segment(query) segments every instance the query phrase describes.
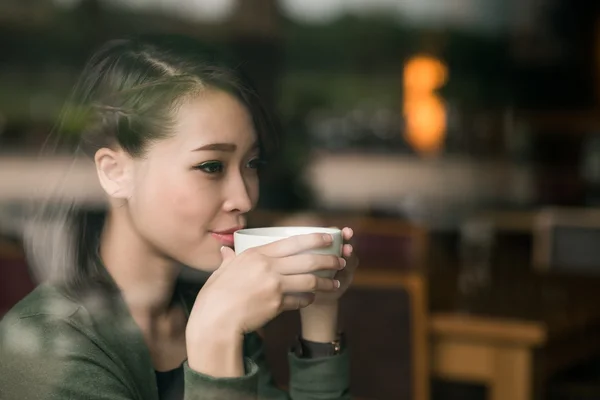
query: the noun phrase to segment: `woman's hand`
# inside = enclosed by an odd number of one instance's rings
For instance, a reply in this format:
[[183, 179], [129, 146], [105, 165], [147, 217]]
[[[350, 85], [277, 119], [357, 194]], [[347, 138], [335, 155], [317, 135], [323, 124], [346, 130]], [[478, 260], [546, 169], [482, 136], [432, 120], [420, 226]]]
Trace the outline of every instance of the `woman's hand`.
[[[223, 262], [207, 281], [197, 297], [186, 328], [186, 339], [188, 346], [188, 360], [192, 368], [211, 375], [235, 376], [239, 374], [241, 355], [237, 365], [232, 361], [223, 365], [223, 374], [213, 370], [220, 362], [213, 360], [221, 351], [216, 349], [232, 348], [234, 343], [240, 343], [244, 333], [253, 331], [263, 326], [283, 311], [297, 309], [308, 306], [314, 299], [313, 292], [336, 292], [341, 284], [337, 280], [318, 277], [311, 273], [320, 270], [340, 270], [345, 263], [343, 259], [338, 256], [310, 254], [298, 254], [311, 250], [330, 245], [332, 240], [330, 235], [310, 234], [291, 237], [266, 245], [250, 249], [237, 256], [228, 248], [222, 248]], [[237, 356], [231, 355], [230, 359], [235, 360]], [[207, 353], [215, 353], [209, 357]]]
[[338, 280], [340, 283], [340, 287], [337, 291], [316, 294], [315, 301], [313, 302], [311, 307], [321, 304], [328, 304], [337, 302], [349, 287], [352, 282], [356, 268], [358, 267], [359, 261], [354, 252], [352, 245], [348, 243], [352, 238], [354, 234], [352, 229], [348, 227], [342, 229], [344, 243], [342, 254], [343, 258], [346, 260], [346, 264], [345, 268], [337, 272], [334, 279]]

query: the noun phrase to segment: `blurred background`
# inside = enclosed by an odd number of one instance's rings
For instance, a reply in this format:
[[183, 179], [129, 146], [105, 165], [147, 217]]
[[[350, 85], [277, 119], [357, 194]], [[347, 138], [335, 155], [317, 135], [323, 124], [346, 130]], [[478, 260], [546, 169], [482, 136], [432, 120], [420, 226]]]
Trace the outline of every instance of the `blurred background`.
[[[214, 43], [235, 54], [257, 86], [266, 105], [277, 118], [285, 141], [279, 158], [264, 178], [260, 209], [250, 219], [251, 224], [341, 224], [354, 226], [361, 269], [343, 307], [342, 322], [352, 344], [354, 364], [352, 382], [356, 399], [481, 399], [504, 400], [551, 399], [600, 399], [600, 34], [600, 1], [589, 0], [0, 0], [0, 317], [36, 284], [29, 275], [19, 240], [20, 216], [25, 200], [35, 197], [50, 175], [58, 176], [71, 161], [66, 154], [37, 157], [83, 64], [94, 49], [107, 40], [131, 34], [152, 32], [181, 33]], [[103, 201], [93, 181], [94, 171], [84, 163], [71, 168], [73, 173], [64, 189], [78, 192], [81, 202], [95, 208]], [[286, 365], [276, 354], [298, 322], [292, 317], [277, 320], [269, 327], [278, 379], [285, 385]]]

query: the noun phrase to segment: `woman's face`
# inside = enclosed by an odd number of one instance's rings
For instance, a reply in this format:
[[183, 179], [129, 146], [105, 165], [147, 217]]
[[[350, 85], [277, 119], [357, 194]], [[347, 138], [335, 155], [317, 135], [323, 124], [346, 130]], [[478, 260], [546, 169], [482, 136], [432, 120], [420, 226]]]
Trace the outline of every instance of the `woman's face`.
[[258, 201], [258, 183], [257, 169], [260, 163], [257, 138], [249, 112], [236, 98], [222, 91], [207, 91], [182, 105], [177, 112], [172, 137], [151, 144], [145, 157], [133, 160], [132, 179], [133, 186], [127, 205], [132, 224], [145, 241], [159, 253], [191, 267], [209, 271], [216, 269], [221, 263], [220, 246], [233, 246], [233, 232], [245, 225], [244, 216]]

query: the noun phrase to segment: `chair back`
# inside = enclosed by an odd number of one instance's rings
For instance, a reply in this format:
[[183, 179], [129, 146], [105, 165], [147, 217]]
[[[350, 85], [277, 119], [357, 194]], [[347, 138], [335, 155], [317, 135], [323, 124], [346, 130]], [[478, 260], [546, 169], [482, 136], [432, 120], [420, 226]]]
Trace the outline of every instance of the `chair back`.
[[19, 301], [34, 289], [35, 285], [30, 275], [24, 253], [18, 245], [10, 241], [0, 239], [0, 318], [4, 315]]

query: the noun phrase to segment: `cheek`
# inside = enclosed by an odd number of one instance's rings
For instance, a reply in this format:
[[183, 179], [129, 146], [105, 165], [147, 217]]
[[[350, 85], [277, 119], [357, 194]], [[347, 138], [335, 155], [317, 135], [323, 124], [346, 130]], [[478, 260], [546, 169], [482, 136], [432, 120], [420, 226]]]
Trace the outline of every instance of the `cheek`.
[[162, 220], [162, 226], [180, 226], [185, 222], [195, 222], [189, 225], [196, 225], [203, 222], [198, 220], [211, 213], [211, 201], [216, 202], [210, 195], [212, 191], [207, 183], [194, 178], [194, 173], [170, 170], [165, 168], [161, 171], [157, 171], [152, 177], [147, 177], [146, 182], [138, 187], [142, 189], [136, 194], [142, 197], [138, 203], [147, 205], [142, 212], [149, 218]]
[[169, 184], [168, 188], [163, 195], [167, 197], [163, 206], [169, 209], [172, 216], [181, 222], [187, 222], [194, 221], [195, 225], [204, 223], [203, 219], [209, 220], [212, 214], [219, 209], [219, 205], [217, 191], [210, 183], [200, 181], [194, 178], [193, 173], [178, 180], [172, 179]]

